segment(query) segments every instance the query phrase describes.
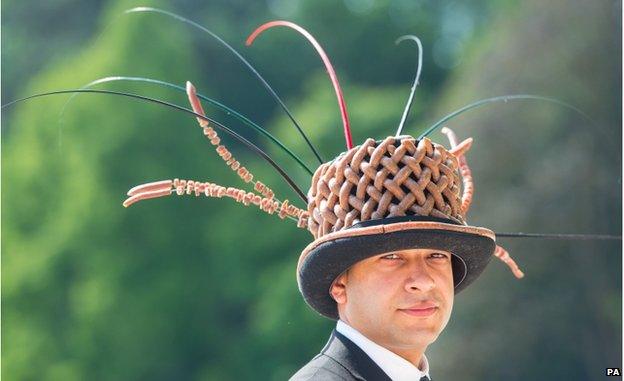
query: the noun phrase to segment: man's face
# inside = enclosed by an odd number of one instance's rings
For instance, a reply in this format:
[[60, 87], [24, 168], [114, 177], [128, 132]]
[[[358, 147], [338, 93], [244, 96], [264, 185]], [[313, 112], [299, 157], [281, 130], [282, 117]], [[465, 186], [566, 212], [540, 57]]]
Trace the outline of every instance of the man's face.
[[379, 255], [360, 261], [336, 279], [331, 288], [330, 293], [337, 302], [340, 318], [378, 344], [387, 348], [406, 349], [426, 346], [435, 341], [448, 322], [452, 311], [454, 288], [450, 252], [430, 249], [410, 249]]

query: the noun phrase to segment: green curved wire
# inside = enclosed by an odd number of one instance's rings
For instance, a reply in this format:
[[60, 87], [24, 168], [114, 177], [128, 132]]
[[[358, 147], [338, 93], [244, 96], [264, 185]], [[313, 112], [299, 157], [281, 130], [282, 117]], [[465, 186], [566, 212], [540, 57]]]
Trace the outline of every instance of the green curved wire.
[[404, 125], [411, 109], [416, 89], [419, 83], [419, 79], [422, 71], [423, 51], [422, 43], [418, 37], [414, 35], [405, 35], [398, 38], [395, 42], [397, 45], [406, 40], [410, 40], [414, 41], [417, 45], [418, 49], [418, 54], [417, 69], [415, 78], [403, 113], [395, 136], [401, 135]]
[[[313, 172], [304, 164], [300, 158], [291, 151], [281, 142], [267, 131], [243, 115], [217, 101], [207, 97], [197, 92], [198, 97], [207, 102], [220, 109], [228, 115], [233, 116], [248, 126], [253, 128], [268, 138], [277, 145], [290, 156], [312, 177]], [[186, 93], [185, 88], [168, 82], [149, 78], [122, 76], [112, 76], [95, 80], [80, 88], [82, 89], [86, 89], [102, 83], [117, 81], [134, 81], [151, 83], [176, 89], [182, 92]], [[63, 107], [60, 116], [64, 113], [65, 109], [73, 98], [79, 94], [75, 92], [67, 101]]]
[[453, 118], [465, 112], [482, 106], [491, 103], [502, 101], [506, 103], [511, 100], [541, 100], [557, 104], [577, 112], [578, 113], [591, 123], [595, 123], [589, 116], [579, 109], [571, 105], [557, 99], [553, 98], [536, 95], [526, 94], [516, 94], [514, 95], [508, 95], [484, 99], [475, 102], [461, 108], [447, 115], [430, 127], [418, 137], [419, 140], [426, 136], [437, 129], [443, 124]]

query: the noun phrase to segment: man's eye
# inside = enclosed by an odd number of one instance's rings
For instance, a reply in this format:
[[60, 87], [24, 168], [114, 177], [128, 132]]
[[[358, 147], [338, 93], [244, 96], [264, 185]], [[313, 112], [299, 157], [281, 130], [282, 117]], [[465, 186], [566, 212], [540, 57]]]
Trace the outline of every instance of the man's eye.
[[384, 256], [383, 255], [382, 259], [388, 259], [393, 260], [400, 259], [400, 257], [398, 255], [394, 254], [389, 254]]
[[436, 258], [444, 259], [448, 258], [448, 255], [441, 253], [434, 253], [430, 254], [431, 257]]

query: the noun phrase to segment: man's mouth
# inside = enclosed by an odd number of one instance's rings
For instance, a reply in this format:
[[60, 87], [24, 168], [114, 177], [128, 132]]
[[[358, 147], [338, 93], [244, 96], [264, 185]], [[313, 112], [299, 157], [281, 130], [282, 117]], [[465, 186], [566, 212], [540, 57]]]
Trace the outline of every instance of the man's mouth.
[[409, 307], [404, 309], [399, 310], [411, 316], [419, 316], [424, 317], [433, 315], [438, 309], [437, 303], [429, 302], [424, 302]]

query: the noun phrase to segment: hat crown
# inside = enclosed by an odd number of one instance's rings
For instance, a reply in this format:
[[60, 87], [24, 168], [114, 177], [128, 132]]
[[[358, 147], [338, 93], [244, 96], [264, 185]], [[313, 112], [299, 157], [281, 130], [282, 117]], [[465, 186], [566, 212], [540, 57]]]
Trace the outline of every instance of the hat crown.
[[332, 161], [322, 164], [314, 173], [311, 186], [308, 192], [308, 228], [316, 239], [328, 233], [346, 229], [359, 222], [394, 217], [415, 215], [443, 218], [465, 225], [461, 204], [459, 166], [457, 157], [441, 145], [432, 142], [426, 137], [419, 141], [409, 135], [398, 137], [388, 137], [379, 142], [369, 138], [362, 144], [342, 153]]

